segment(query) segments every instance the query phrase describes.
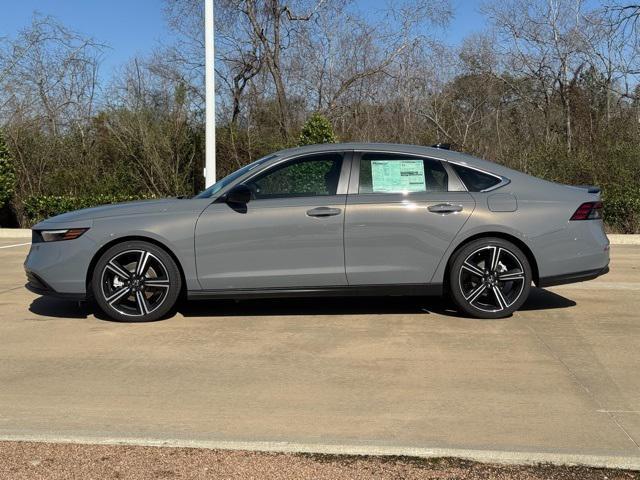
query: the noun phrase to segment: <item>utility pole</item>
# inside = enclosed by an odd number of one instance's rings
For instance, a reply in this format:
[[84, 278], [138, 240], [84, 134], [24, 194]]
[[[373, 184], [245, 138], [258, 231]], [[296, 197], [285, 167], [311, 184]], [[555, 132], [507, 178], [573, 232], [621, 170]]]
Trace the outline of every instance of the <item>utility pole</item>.
[[215, 123], [215, 61], [214, 38], [214, 0], [205, 0], [205, 88], [206, 92], [205, 137], [205, 188], [214, 184], [216, 180], [216, 162], [215, 158], [216, 152]]

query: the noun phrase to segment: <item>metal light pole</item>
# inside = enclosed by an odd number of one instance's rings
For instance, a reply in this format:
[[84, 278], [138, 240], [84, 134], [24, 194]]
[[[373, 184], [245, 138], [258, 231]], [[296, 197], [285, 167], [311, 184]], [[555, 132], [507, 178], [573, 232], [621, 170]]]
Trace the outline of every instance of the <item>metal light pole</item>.
[[216, 168], [215, 151], [216, 147], [215, 130], [215, 61], [214, 38], [214, 0], [205, 0], [205, 88], [206, 92], [205, 139], [205, 186], [208, 187], [214, 184], [216, 180]]

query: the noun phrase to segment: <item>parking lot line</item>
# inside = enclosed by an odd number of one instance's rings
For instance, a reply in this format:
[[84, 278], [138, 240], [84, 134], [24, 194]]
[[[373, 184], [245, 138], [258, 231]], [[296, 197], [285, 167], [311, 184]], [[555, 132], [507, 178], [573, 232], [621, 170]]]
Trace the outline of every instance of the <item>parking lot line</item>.
[[590, 283], [584, 282], [566, 285], [550, 287], [550, 289], [559, 291], [566, 290], [600, 290], [604, 289], [609, 290], [640, 290], [640, 282], [617, 282], [595, 281]]
[[25, 288], [24, 285], [20, 285], [12, 288], [0, 290], [0, 295], [3, 294], [7, 293], [20, 289]]
[[0, 246], [0, 249], [4, 249], [9, 248], [23, 246], [32, 244], [30, 243], [32, 242], [28, 242], [24, 243], [16, 244], [4, 246]]

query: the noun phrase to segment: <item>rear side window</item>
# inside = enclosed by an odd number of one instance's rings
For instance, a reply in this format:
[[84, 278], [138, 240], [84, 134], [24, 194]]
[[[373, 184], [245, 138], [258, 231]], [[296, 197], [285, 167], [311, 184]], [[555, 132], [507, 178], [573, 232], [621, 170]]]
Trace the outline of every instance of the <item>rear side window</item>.
[[438, 192], [447, 191], [448, 183], [448, 177], [446, 171], [440, 162], [436, 160], [404, 155], [377, 153], [367, 153], [362, 155], [360, 162], [359, 193], [363, 194], [372, 193], [399, 193], [422, 192]]
[[501, 182], [501, 179], [495, 176], [452, 163], [450, 164], [466, 187], [469, 192], [479, 192], [495, 186]]

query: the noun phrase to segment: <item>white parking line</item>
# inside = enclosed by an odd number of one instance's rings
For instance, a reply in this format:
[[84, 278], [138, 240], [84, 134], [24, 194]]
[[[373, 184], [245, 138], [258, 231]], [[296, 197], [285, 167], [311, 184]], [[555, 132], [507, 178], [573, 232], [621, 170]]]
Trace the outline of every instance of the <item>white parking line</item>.
[[0, 249], [3, 249], [15, 247], [29, 245], [32, 243], [30, 242], [26, 242], [28, 243], [13, 244], [15, 245], [0, 246]]
[[565, 289], [578, 290], [600, 290], [604, 289], [619, 290], [640, 290], [640, 282], [605, 282], [597, 281], [595, 282], [582, 282], [571, 284], [548, 287], [551, 289], [556, 289], [561, 290]]
[[636, 410], [612, 410], [600, 409], [595, 411], [602, 413], [627, 413], [636, 414], [640, 413], [640, 411]]

